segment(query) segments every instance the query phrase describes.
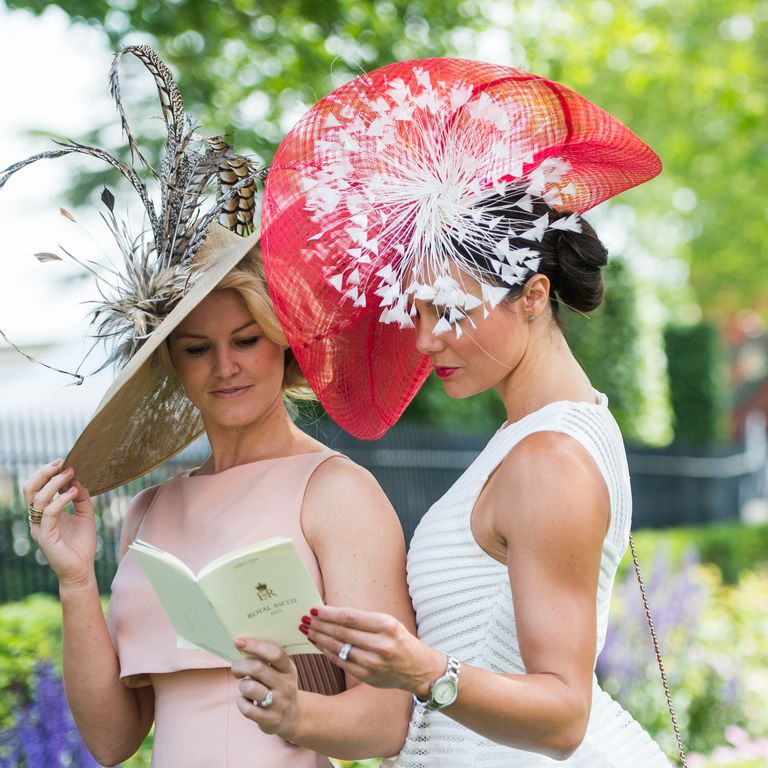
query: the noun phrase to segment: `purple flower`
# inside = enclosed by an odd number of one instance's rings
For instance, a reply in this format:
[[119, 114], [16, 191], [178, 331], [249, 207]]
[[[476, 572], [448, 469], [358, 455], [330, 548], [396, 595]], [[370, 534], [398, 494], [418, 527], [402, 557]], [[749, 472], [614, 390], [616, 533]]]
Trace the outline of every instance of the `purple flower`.
[[[708, 588], [694, 576], [699, 561], [697, 551], [692, 548], [687, 551], [680, 565], [674, 569], [667, 548], [660, 548], [655, 553], [651, 568], [644, 571], [643, 576], [653, 621], [662, 654], [673, 636], [692, 637], [695, 633], [701, 612], [708, 598]], [[634, 569], [630, 569], [615, 586], [613, 604], [615, 613], [611, 617], [604, 647], [597, 661], [597, 673], [601, 680], [610, 680], [615, 690], [622, 690], [647, 677], [649, 666], [655, 663], [646, 617]]]
[[48, 768], [65, 765], [75, 768], [98, 768], [98, 764], [86, 749], [74, 722], [67, 702], [63, 683], [49, 662], [39, 664], [36, 671], [36, 682], [31, 701], [25, 706], [19, 708], [15, 726], [0, 734], [0, 768]]

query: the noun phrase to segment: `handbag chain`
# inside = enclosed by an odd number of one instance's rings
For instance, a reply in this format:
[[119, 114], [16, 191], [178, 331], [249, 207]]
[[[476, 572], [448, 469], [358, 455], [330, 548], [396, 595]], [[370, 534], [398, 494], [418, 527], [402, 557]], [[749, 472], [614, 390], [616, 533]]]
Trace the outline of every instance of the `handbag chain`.
[[640, 571], [634, 542], [630, 533], [629, 542], [635, 570], [640, 588], [643, 604], [658, 665], [667, 705], [671, 720], [676, 740], [682, 768], [687, 768], [687, 764], [684, 749], [676, 716], [674, 710], [656, 633], [643, 580]]

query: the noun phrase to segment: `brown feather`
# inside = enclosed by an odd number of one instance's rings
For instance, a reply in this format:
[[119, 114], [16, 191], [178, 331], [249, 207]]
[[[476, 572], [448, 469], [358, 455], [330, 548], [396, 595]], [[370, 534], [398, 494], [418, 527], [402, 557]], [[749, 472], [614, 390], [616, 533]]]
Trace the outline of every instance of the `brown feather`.
[[[71, 141], [59, 144], [60, 149], [40, 153], [10, 166], [0, 173], [0, 189], [16, 171], [42, 159], [52, 159], [75, 153], [91, 156], [108, 163], [125, 177], [139, 195], [149, 222], [149, 231], [132, 234], [127, 223], [115, 214], [115, 196], [106, 188], [101, 192], [102, 217], [113, 236], [123, 262], [119, 269], [76, 258], [60, 245], [62, 252], [94, 275], [101, 300], [95, 301], [91, 315], [96, 336], [112, 344], [109, 361], [126, 363], [179, 301], [194, 281], [193, 259], [205, 239], [209, 227], [216, 218], [233, 231], [245, 236], [254, 230], [255, 222], [257, 184], [266, 175], [249, 158], [235, 154], [223, 137], [202, 138], [185, 114], [183, 101], [171, 72], [151, 48], [143, 46], [128, 46], [115, 56], [109, 73], [110, 87], [132, 158], [147, 168], [160, 185], [160, 208], [157, 212], [146, 187], [133, 166], [122, 163], [105, 150]], [[118, 69], [121, 59], [129, 54], [138, 58], [150, 73], [156, 86], [167, 135], [159, 173], [144, 157], [132, 133], [121, 102]], [[41, 261], [62, 260], [55, 253], [41, 252], [34, 255]], [[62, 207], [61, 214], [74, 222], [74, 216]]]

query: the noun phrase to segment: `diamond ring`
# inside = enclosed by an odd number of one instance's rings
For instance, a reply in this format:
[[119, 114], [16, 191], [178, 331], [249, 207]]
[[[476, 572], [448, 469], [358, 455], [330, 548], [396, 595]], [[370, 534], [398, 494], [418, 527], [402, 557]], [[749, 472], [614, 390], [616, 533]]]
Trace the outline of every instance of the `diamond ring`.
[[255, 702], [257, 707], [265, 709], [270, 707], [273, 703], [273, 691], [268, 689], [267, 693], [264, 699], [259, 702]]

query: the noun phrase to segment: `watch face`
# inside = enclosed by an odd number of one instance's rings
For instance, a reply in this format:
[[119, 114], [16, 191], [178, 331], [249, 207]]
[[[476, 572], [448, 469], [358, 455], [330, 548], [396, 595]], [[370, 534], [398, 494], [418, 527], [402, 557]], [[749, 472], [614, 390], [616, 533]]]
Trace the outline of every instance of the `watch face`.
[[456, 696], [457, 690], [457, 686], [455, 681], [451, 679], [444, 679], [436, 682], [432, 689], [432, 697], [438, 705], [443, 706], [452, 703]]

